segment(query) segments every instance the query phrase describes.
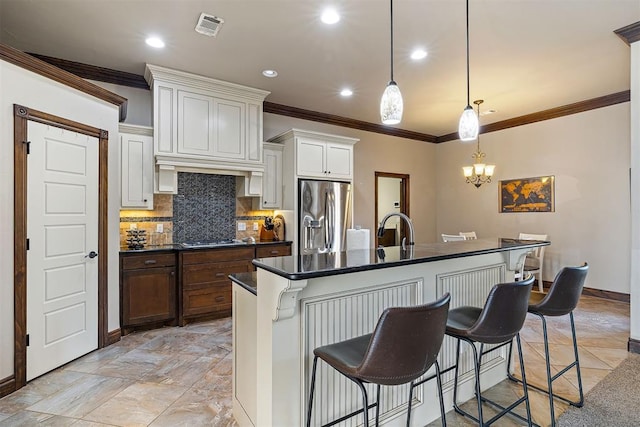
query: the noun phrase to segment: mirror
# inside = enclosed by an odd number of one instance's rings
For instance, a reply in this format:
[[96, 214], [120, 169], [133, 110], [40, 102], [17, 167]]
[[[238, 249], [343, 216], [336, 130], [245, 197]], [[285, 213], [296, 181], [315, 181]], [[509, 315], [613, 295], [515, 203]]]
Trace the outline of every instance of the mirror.
[[[380, 172], [375, 171], [375, 223], [376, 229], [385, 215], [391, 212], [399, 212], [410, 216], [409, 209], [409, 175], [403, 174]], [[385, 232], [382, 238], [378, 238], [375, 232], [375, 247], [384, 246], [395, 246], [400, 245], [402, 240], [405, 236], [405, 223], [398, 217], [392, 217], [385, 223]]]

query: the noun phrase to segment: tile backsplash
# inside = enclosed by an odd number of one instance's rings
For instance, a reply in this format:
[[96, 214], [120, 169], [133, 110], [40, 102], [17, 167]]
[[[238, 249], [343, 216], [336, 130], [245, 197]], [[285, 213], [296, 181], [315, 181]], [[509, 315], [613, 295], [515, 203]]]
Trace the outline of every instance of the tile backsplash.
[[[126, 247], [126, 231], [133, 227], [147, 231], [147, 246], [196, 241], [251, 237], [258, 238], [266, 216], [273, 216], [273, 211], [253, 210], [253, 199], [248, 197], [236, 197], [236, 176], [189, 173], [181, 172], [178, 176], [178, 194], [154, 194], [154, 210], [126, 211], [120, 210], [120, 242], [122, 247]], [[162, 224], [162, 232], [157, 232], [159, 224]], [[246, 230], [238, 230], [240, 224]]]
[[187, 173], [178, 173], [178, 194], [173, 196], [174, 241], [179, 242], [208, 241], [222, 239], [230, 239], [235, 238], [236, 188], [236, 181], [234, 176]]

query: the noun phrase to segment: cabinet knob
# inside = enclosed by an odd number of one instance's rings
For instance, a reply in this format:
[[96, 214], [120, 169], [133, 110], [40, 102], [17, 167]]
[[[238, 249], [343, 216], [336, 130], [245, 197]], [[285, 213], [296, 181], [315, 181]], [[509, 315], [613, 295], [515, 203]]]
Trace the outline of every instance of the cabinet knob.
[[266, 199], [264, 202], [263, 200], [263, 204], [267, 204], [267, 203]]
[[326, 172], [329, 174], [332, 172], [330, 171]]
[[149, 200], [145, 199], [142, 201], [146, 203], [146, 202]]
[[175, 272], [173, 271], [171, 271], [170, 274], [171, 276], [175, 276]]

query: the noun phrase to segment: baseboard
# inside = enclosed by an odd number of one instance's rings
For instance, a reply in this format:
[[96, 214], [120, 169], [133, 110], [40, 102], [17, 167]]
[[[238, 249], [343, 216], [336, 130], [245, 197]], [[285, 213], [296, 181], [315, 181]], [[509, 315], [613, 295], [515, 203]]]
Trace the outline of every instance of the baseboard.
[[630, 303], [630, 294], [628, 294], [612, 291], [602, 290], [584, 287], [583, 290], [582, 295], [586, 295], [605, 299], [617, 301], [621, 302]]
[[119, 327], [118, 329], [108, 332], [107, 336], [106, 345], [107, 346], [119, 342], [121, 338], [121, 330]]
[[640, 354], [640, 340], [632, 339], [634, 338], [629, 338], [628, 345], [628, 351], [632, 353]]
[[15, 377], [11, 376], [4, 379], [0, 380], [0, 398], [9, 394], [15, 391], [16, 390], [16, 386]]
[[[604, 299], [622, 302], [630, 303], [630, 294], [622, 293], [613, 291], [601, 290], [592, 288], [584, 287], [583, 290], [582, 295], [592, 296]], [[543, 281], [543, 286], [546, 292], [549, 290], [552, 283], [553, 282]]]

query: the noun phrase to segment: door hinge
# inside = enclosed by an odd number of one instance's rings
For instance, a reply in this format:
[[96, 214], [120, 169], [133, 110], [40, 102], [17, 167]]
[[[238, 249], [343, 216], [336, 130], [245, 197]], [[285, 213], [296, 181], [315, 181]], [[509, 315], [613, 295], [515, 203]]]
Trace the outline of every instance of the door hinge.
[[30, 146], [31, 142], [29, 141], [23, 141], [23, 144], [26, 144], [26, 153], [29, 154], [30, 154]]
[[26, 346], [28, 347], [30, 344], [30, 336], [28, 333], [26, 336]]
[[26, 250], [29, 250], [30, 248], [30, 240], [28, 237], [26, 240]]

